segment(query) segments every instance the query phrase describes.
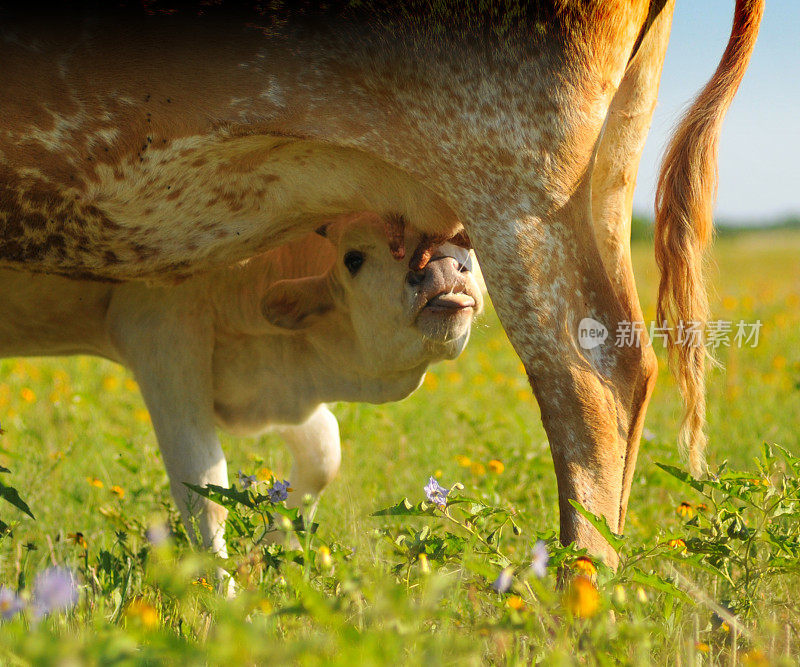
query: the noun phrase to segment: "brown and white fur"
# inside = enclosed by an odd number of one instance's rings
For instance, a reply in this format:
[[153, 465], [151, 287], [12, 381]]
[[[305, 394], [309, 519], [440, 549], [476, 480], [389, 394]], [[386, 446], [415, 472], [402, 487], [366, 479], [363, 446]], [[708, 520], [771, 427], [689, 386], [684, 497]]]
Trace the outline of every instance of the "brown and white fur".
[[[204, 542], [219, 554], [226, 554], [222, 529], [226, 511], [191, 494], [183, 483], [228, 485], [226, 462], [217, 437], [216, 426], [236, 435], [254, 435], [274, 426], [284, 437], [294, 456], [289, 503], [297, 504], [304, 494], [318, 495], [336, 474], [340, 463], [339, 432], [336, 418], [323, 404], [336, 401], [388, 402], [403, 399], [419, 386], [430, 363], [457, 357], [467, 343], [473, 318], [482, 306], [482, 295], [468, 267], [468, 252], [446, 244], [420, 272], [411, 272], [391, 256], [381, 224], [365, 216], [326, 228], [329, 241], [314, 234], [234, 266], [191, 278], [178, 285], [148, 287], [139, 281], [113, 285], [0, 269], [0, 296], [5, 315], [0, 322], [0, 356], [94, 354], [120, 363], [132, 369], [150, 413], [175, 499], [188, 526], [195, 521]], [[345, 263], [357, 253], [361, 262], [354, 274]]]
[[[26, 19], [7, 17], [2, 24], [0, 88], [4, 94], [0, 139], [0, 264], [40, 271], [115, 280], [166, 280], [239, 260], [306, 232], [319, 220], [364, 211], [404, 221], [426, 239], [445, 239], [464, 227], [475, 248], [499, 316], [528, 373], [550, 443], [558, 480], [562, 542], [575, 541], [615, 565], [617, 556], [567, 501], [572, 498], [622, 532], [645, 411], [656, 377], [656, 362], [651, 348], [604, 345], [587, 352], [576, 344], [578, 322], [589, 316], [614, 331], [618, 322], [642, 319], [628, 251], [631, 202], [640, 153], [651, 121], [670, 25], [674, 0], [547, 0], [515, 4], [505, 15], [482, 3], [404, 1], [395, 3], [326, 3], [328, 14], [297, 15], [280, 1], [276, 15], [220, 19], [174, 16]], [[666, 159], [659, 190], [657, 254], [663, 273], [659, 313], [672, 318], [703, 319], [700, 253], [708, 235], [718, 125], [744, 73], [755, 38], [764, 0], [737, 0], [730, 46], [710, 85], [692, 108]], [[688, 429], [693, 469], [699, 471], [702, 442], [702, 353], [678, 350], [678, 375], [688, 401]]]

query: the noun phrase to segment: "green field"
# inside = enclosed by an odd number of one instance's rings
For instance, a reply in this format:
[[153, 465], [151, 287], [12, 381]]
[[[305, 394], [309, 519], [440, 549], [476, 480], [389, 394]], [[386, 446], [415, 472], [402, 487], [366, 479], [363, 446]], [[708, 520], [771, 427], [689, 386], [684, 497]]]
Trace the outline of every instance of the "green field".
[[[800, 232], [747, 233], [717, 241], [709, 270], [713, 319], [762, 323], [758, 347], [721, 347], [717, 355], [723, 367], [709, 373], [709, 464], [713, 471], [727, 458], [729, 470], [752, 471], [723, 477], [707, 516], [679, 516], [675, 509], [684, 501], [697, 508], [701, 494], [664, 472], [655, 462], [684, 467], [674, 444], [682, 408], [660, 350], [661, 374], [648, 415], [631, 501], [620, 575], [600, 570], [584, 601], [578, 588], [563, 591], [556, 584], [556, 565], [573, 563], [576, 555], [554, 544], [558, 522], [555, 479], [544, 432], [523, 371], [490, 306], [475, 326], [471, 343], [460, 359], [434, 366], [419, 391], [401, 403], [379, 406], [344, 404], [333, 406], [342, 428], [343, 470], [322, 497], [316, 534], [301, 536], [306, 548], [296, 553], [256, 544], [250, 535], [230, 540], [242, 592], [230, 602], [195, 581], [211, 568], [208, 557], [193, 552], [179, 532], [168, 546], [150, 547], [143, 529], [166, 519], [176, 525], [166, 478], [146, 411], [129, 374], [117, 365], [90, 358], [0, 361], [0, 466], [10, 469], [0, 481], [17, 489], [36, 517], [34, 521], [0, 500], [0, 516], [14, 531], [0, 538], [0, 583], [28, 598], [36, 573], [58, 562], [77, 573], [81, 599], [73, 609], [36, 621], [29, 611], [0, 622], [0, 664], [152, 663], [341, 664], [734, 664], [793, 664], [800, 651], [800, 513], [796, 480], [781, 455], [766, 473], [755, 466], [766, 441], [800, 455]], [[478, 506], [512, 512], [521, 534], [507, 530], [489, 546], [433, 509], [433, 516], [371, 517], [407, 496], [413, 505], [424, 499], [423, 487], [434, 473], [446, 487], [460, 481]], [[278, 438], [236, 439], [222, 438], [231, 471], [289, 476], [289, 458]], [[650, 245], [636, 244], [634, 258], [646, 320], [653, 318], [657, 277]], [[536, 538], [547, 540], [552, 562], [543, 580], [524, 571]], [[506, 514], [487, 511], [470, 524], [483, 541]], [[517, 572], [511, 591], [500, 594], [489, 585], [509, 561]], [[666, 544], [678, 537], [688, 543], [688, 554]], [[719, 609], [721, 604], [738, 614], [738, 624]], [[82, 532], [87, 548], [67, 536]]]

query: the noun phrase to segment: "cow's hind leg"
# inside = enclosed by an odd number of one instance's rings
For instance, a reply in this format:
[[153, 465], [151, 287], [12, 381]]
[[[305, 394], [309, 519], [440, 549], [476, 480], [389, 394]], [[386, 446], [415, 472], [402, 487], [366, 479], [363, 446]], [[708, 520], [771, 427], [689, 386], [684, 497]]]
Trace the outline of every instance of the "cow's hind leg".
[[[670, 0], [662, 6], [655, 2], [642, 41], [630, 63], [609, 110], [602, 138], [598, 148], [592, 179], [592, 215], [598, 246], [628, 322], [643, 322], [643, 316], [635, 286], [630, 251], [632, 201], [639, 161], [656, 103], [660, 74], [669, 35], [673, 4]], [[630, 417], [618, 527], [622, 531], [647, 406], [654, 386], [657, 373], [657, 360], [644, 330], [641, 337], [642, 353], [637, 376], [633, 379], [632, 403], [626, 408]]]

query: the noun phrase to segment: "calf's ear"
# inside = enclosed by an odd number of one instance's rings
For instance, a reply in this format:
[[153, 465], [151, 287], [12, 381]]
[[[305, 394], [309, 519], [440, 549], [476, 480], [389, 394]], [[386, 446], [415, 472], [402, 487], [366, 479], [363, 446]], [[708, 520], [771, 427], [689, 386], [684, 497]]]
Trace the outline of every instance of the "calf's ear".
[[303, 329], [311, 326], [318, 317], [331, 310], [334, 304], [325, 275], [295, 279], [288, 279], [279, 281], [270, 286], [262, 300], [261, 305], [262, 312], [266, 320], [274, 326], [291, 330]]

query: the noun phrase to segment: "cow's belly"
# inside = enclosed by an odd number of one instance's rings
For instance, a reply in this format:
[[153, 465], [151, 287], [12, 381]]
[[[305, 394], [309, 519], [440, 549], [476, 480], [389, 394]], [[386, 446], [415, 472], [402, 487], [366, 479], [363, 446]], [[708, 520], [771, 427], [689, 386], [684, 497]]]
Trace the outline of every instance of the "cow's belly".
[[113, 352], [105, 330], [104, 321], [112, 287], [99, 283], [67, 280], [59, 277], [4, 270], [0, 270], [0, 301], [3, 311], [0, 321], [0, 357], [23, 356], [58, 356], [76, 354], [92, 354], [113, 359]]
[[215, 416], [219, 427], [234, 436], [249, 437], [260, 435], [279, 425], [296, 425], [304, 423], [311, 415], [319, 404], [311, 405], [292, 396], [274, 396], [256, 400], [245, 404], [236, 404], [215, 402], [214, 407]]

